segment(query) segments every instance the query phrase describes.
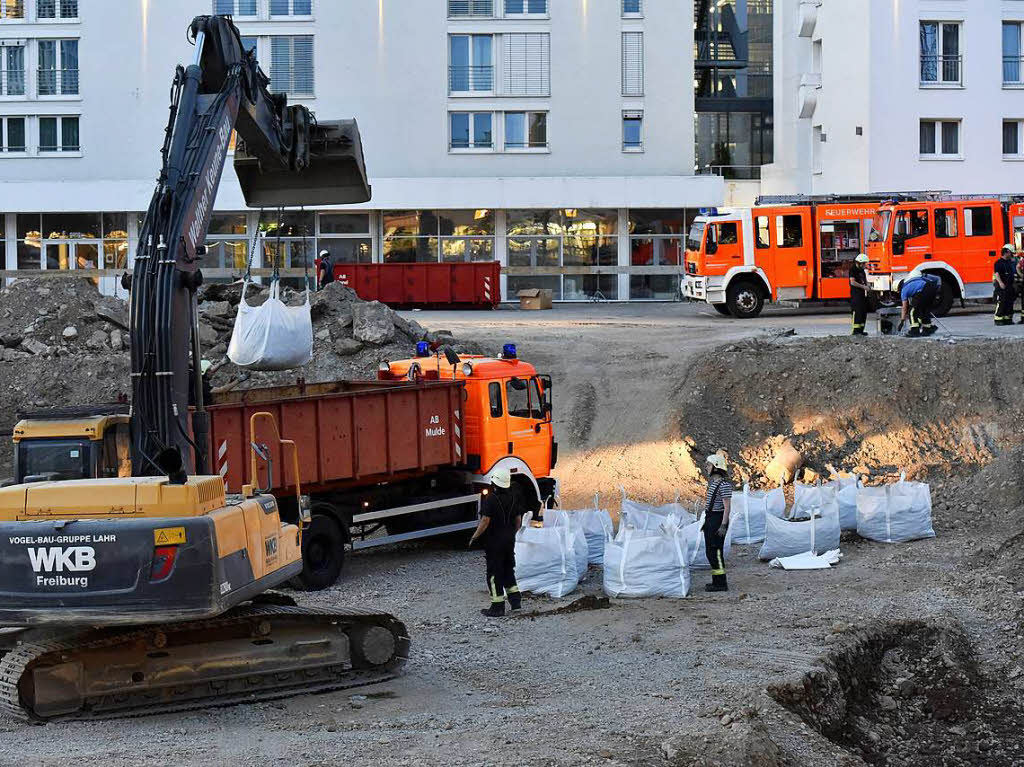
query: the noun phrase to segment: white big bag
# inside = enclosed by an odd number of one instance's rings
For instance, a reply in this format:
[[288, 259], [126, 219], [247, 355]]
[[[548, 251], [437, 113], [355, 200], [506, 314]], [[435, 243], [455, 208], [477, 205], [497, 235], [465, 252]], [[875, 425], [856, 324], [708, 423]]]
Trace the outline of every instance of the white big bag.
[[840, 547], [840, 530], [838, 504], [834, 501], [816, 509], [807, 509], [812, 518], [805, 521], [790, 521], [769, 516], [766, 519], [765, 541], [759, 553], [759, 559], [769, 561], [777, 558], [798, 555], [809, 551], [820, 554]]
[[838, 478], [835, 481], [837, 489], [836, 497], [839, 508], [840, 524], [841, 530], [857, 530], [857, 501], [860, 490], [860, 481], [858, 477]]
[[668, 521], [670, 517], [674, 517], [685, 524], [696, 520], [696, 516], [690, 513], [678, 500], [678, 495], [675, 502], [659, 506], [633, 501], [627, 497], [624, 489], [620, 488], [622, 495], [621, 519], [620, 525], [627, 524], [641, 530], [655, 530]]
[[[704, 535], [705, 516], [702, 512], [696, 521], [679, 525], [686, 542], [687, 562], [690, 568], [701, 570], [712, 569], [707, 556]], [[731, 515], [723, 547], [723, 555], [728, 562], [736, 519]]]
[[820, 480], [814, 484], [808, 484], [794, 483], [794, 502], [788, 518], [795, 520], [806, 520], [811, 518], [810, 511], [814, 509], [818, 509], [836, 500], [837, 487], [832, 483], [821, 484]]
[[770, 515], [779, 518], [783, 517], [786, 507], [785, 495], [782, 486], [769, 491], [750, 491], [748, 485], [744, 484], [743, 493], [732, 495], [731, 506], [730, 527], [732, 531], [731, 542], [738, 544], [751, 544], [763, 541], [765, 536], [766, 517]]
[[571, 593], [578, 585], [579, 575], [572, 534], [568, 525], [536, 528], [529, 525], [533, 514], [524, 515], [522, 525], [515, 538], [516, 577], [520, 590], [559, 598]]
[[[599, 508], [599, 497], [595, 494], [593, 508], [582, 510], [565, 512], [580, 521], [588, 548], [588, 564], [601, 566], [603, 562], [605, 544], [607, 539], [613, 537], [614, 531], [614, 525], [609, 511]], [[552, 511], [548, 509], [545, 513], [545, 521]]]
[[880, 487], [864, 487], [859, 490], [857, 502], [857, 533], [866, 539], [889, 543], [936, 537], [932, 526], [930, 486], [924, 483], [906, 481], [902, 474], [900, 481], [894, 484]]
[[685, 539], [680, 529], [670, 525], [658, 530], [639, 530], [628, 525], [621, 527], [617, 537], [607, 542], [604, 557], [603, 583], [605, 594], [614, 597], [666, 597], [681, 598], [688, 595], [690, 587], [690, 575], [686, 560]]
[[304, 303], [299, 306], [287, 306], [279, 299], [279, 281], [275, 278], [271, 283], [269, 296], [265, 303], [256, 307], [246, 304], [246, 294], [249, 281], [245, 279], [227, 356], [237, 366], [254, 370], [284, 370], [304, 366], [312, 359], [313, 341], [312, 324], [308, 281]]
[[581, 521], [577, 515], [582, 512], [570, 512], [554, 509], [544, 510], [543, 527], [559, 527], [563, 526], [568, 528], [572, 542], [574, 558], [579, 578], [582, 581], [586, 576], [589, 564], [589, 549], [587, 539]]

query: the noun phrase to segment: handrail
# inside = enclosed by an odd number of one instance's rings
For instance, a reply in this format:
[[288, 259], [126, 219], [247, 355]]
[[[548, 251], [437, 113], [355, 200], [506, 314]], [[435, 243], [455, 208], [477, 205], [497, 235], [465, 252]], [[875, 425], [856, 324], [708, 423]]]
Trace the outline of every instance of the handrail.
[[[279, 446], [287, 446], [291, 447], [292, 464], [295, 480], [295, 491], [298, 514], [298, 528], [299, 532], [298, 541], [301, 546], [301, 533], [309, 527], [310, 521], [310, 516], [303, 508], [302, 504], [298, 454], [297, 446], [294, 441], [281, 438], [277, 422], [272, 413], [261, 411], [252, 414], [250, 418], [250, 480], [255, 484], [257, 476], [257, 455], [261, 452], [260, 447], [255, 442], [255, 429], [258, 418], [269, 420]], [[269, 463], [269, 456], [263, 455], [264, 459]], [[282, 470], [282, 483], [284, 478]]]

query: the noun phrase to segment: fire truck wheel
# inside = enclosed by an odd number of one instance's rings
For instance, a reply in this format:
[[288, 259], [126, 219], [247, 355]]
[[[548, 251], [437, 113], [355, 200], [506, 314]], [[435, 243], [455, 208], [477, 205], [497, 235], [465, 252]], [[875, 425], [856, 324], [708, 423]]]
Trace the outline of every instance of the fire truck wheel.
[[727, 290], [727, 306], [732, 316], [741, 319], [748, 319], [757, 317], [763, 309], [764, 299], [760, 289], [754, 282], [748, 279], [734, 281]]
[[953, 306], [955, 298], [953, 286], [949, 280], [943, 278], [940, 292], [933, 310], [933, 314], [938, 317], [944, 317], [949, 313]]
[[720, 314], [726, 316], [732, 316], [727, 304], [725, 303], [715, 303], [717, 304], [712, 304], [713, 308]]

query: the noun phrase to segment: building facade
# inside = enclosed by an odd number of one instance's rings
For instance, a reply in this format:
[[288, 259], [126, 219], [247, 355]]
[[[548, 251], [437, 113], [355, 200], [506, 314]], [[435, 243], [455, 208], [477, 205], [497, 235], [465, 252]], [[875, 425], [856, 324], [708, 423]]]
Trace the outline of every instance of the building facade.
[[[374, 198], [364, 205], [308, 210], [246, 210], [234, 171], [226, 169], [217, 199], [204, 268], [239, 272], [252, 254], [255, 264], [303, 270], [324, 247], [339, 261], [501, 261], [504, 297], [528, 287], [549, 288], [559, 300], [650, 300], [676, 297], [684, 232], [699, 207], [721, 203], [723, 180], [695, 173], [694, 103], [693, 4], [683, 0], [134, 0], [0, 0], [0, 250], [9, 271], [130, 267], [141, 216], [154, 189], [174, 67], [193, 58], [184, 33], [194, 14], [229, 12], [271, 79], [271, 89], [309, 106], [321, 119], [358, 118]], [[116, 290], [113, 271], [102, 278], [103, 288]]]
[[1024, 0], [859, 0], [777, 0], [775, 8], [774, 162], [763, 170], [762, 192], [769, 194], [812, 193], [820, 194], [915, 190], [948, 190], [960, 194], [1020, 193], [1024, 154]]

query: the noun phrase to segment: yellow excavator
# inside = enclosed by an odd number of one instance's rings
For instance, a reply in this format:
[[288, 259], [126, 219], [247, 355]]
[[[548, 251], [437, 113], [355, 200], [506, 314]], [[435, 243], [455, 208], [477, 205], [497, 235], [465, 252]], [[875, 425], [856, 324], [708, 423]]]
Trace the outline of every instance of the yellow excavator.
[[[196, 291], [203, 281], [199, 264], [232, 130], [238, 131], [234, 164], [249, 206], [355, 203], [371, 198], [356, 121], [318, 122], [308, 110], [268, 91], [269, 82], [228, 16], [199, 16], [189, 25], [196, 59], [176, 72], [157, 188], [144, 221], [132, 274], [126, 283], [131, 295], [132, 402], [121, 452], [130, 449], [133, 477], [27, 482], [0, 489], [0, 669], [0, 709], [27, 720], [84, 719], [174, 711], [350, 687], [393, 677], [409, 654], [406, 627], [392, 615], [367, 611], [300, 608], [288, 597], [270, 590], [300, 573], [302, 533], [310, 518], [297, 497], [296, 518], [284, 520], [274, 497], [247, 486], [240, 497], [227, 497], [221, 476], [208, 476], [208, 424], [201, 383]], [[298, 467], [294, 445], [278, 437], [284, 451]]]

